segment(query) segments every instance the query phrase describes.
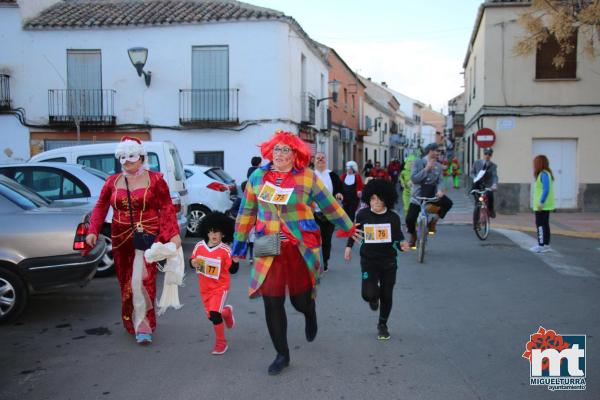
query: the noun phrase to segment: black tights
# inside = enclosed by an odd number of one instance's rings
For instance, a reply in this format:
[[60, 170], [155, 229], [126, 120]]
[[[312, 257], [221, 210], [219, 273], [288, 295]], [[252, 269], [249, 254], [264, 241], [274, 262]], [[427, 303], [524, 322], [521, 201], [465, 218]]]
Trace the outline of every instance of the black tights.
[[[277, 353], [284, 355], [289, 356], [289, 350], [287, 340], [287, 318], [284, 305], [285, 301], [285, 296], [276, 297], [266, 296], [262, 296], [264, 302], [266, 322], [270, 336]], [[305, 315], [306, 317], [315, 310], [315, 303], [312, 297], [312, 289], [304, 293], [289, 297], [294, 308]]]
[[383, 269], [375, 268], [367, 268], [363, 265], [362, 274], [363, 272], [362, 288], [361, 293], [364, 300], [368, 302], [373, 302], [379, 300], [380, 314], [379, 319], [379, 323], [387, 323], [392, 308], [393, 294], [393, 290], [396, 279], [396, 268]]

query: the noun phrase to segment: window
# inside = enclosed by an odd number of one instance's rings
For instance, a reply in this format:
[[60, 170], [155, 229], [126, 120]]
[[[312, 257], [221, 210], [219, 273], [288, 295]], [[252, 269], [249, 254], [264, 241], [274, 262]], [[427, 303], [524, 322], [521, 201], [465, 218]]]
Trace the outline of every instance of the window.
[[40, 195], [52, 200], [75, 198], [89, 197], [89, 191], [82, 184], [67, 176], [61, 171], [57, 171], [49, 169], [42, 169], [24, 168], [14, 170], [13, 179], [19, 183], [28, 187]]
[[229, 112], [229, 69], [228, 46], [194, 46], [192, 49], [192, 119], [197, 120], [222, 120], [227, 119]]
[[224, 151], [215, 151], [211, 152], [194, 152], [194, 163], [198, 165], [204, 165], [208, 166], [224, 168]]
[[472, 92], [472, 98], [474, 99], [476, 95], [476, 81], [477, 77], [476, 73], [477, 59], [478, 58], [474, 57], [473, 75]]
[[101, 54], [100, 50], [67, 50], [67, 88], [69, 89], [67, 98], [69, 115], [74, 116], [102, 116], [102, 73]]
[[355, 114], [355, 95], [352, 95], [351, 97], [352, 101], [352, 105], [351, 103], [352, 109], [351, 107], [352, 112], [352, 116], [356, 115]]
[[374, 160], [372, 160], [376, 163], [378, 160], [377, 155], [377, 151], [378, 150], [374, 149]]
[[183, 165], [176, 148], [172, 148], [170, 149], [169, 150], [170, 154], [175, 167], [175, 181], [179, 181], [183, 180]]
[[536, 53], [536, 79], [576, 79], [577, 59], [577, 31], [575, 31], [570, 39], [570, 43], [573, 47], [573, 49], [566, 57], [565, 63], [563, 67], [559, 69], [553, 65], [553, 59], [559, 52], [560, 46], [553, 35], [549, 36], [546, 42], [538, 46]]
[[[93, 155], [79, 156], [77, 159], [77, 163], [94, 169], [99, 170], [111, 175], [121, 171], [121, 166], [119, 162], [115, 157], [114, 154], [102, 154], [100, 155]], [[160, 164], [156, 153], [148, 153], [148, 163], [151, 171], [160, 172]]]
[[369, 157], [368, 156], [368, 147], [365, 147], [365, 163], [368, 162]]
[[347, 112], [348, 110], [348, 95], [347, 88], [344, 88], [344, 111]]
[[185, 168], [185, 173], [186, 179], [188, 179], [192, 176], [194, 175], [193, 171], [186, 169]]

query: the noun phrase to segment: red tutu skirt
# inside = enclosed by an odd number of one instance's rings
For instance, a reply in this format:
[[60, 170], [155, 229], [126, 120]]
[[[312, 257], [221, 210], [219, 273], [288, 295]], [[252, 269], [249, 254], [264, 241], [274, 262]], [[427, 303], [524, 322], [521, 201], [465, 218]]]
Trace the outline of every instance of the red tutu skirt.
[[304, 293], [312, 289], [313, 285], [308, 267], [297, 246], [286, 240], [281, 242], [281, 250], [280, 255], [274, 257], [273, 262], [264, 281], [257, 292], [262, 296], [275, 297], [281, 297], [287, 294], [293, 296]]

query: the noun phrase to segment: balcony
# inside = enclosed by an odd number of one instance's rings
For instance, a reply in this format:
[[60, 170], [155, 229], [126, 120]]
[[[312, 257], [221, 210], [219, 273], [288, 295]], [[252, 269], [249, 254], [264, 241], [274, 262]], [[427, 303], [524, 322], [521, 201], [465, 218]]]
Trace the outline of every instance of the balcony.
[[315, 96], [308, 92], [304, 92], [302, 96], [301, 103], [302, 106], [301, 123], [308, 125], [315, 125], [316, 120], [315, 116], [316, 112], [316, 100]]
[[114, 106], [116, 91], [111, 89], [50, 89], [48, 92], [49, 124], [60, 126], [70, 126], [74, 124], [78, 121], [81, 125], [89, 127], [100, 126], [110, 126], [116, 124], [116, 117], [114, 111]]
[[0, 110], [10, 110], [11, 108], [10, 88], [9, 81], [9, 75], [0, 74]]
[[197, 127], [214, 127], [231, 126], [239, 124], [238, 110], [238, 106], [239, 89], [180, 89], [179, 98], [179, 120], [181, 125]]

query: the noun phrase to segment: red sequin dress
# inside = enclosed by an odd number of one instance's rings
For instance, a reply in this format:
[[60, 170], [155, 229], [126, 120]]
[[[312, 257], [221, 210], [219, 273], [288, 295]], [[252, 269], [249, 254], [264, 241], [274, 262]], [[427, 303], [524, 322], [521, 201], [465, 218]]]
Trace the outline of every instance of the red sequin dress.
[[[113, 216], [111, 228], [112, 236], [113, 255], [122, 298], [122, 318], [125, 329], [132, 334], [136, 333], [133, 322], [134, 308], [133, 304], [132, 283], [133, 264], [135, 253], [132, 237], [132, 230], [128, 205], [129, 201], [126, 188], [116, 188], [117, 179], [123, 175], [119, 173], [111, 176], [106, 180], [97, 203], [91, 216], [89, 232], [97, 235], [101, 232], [108, 209], [112, 206], [113, 210]], [[176, 213], [171, 198], [168, 186], [160, 173], [149, 172], [150, 186], [131, 191], [132, 209], [134, 225], [140, 223], [145, 231], [157, 235], [156, 241], [166, 243], [173, 237], [179, 234]], [[142, 324], [137, 328], [137, 333], [149, 333], [154, 331], [156, 326], [156, 319], [154, 306], [156, 294], [156, 263], [147, 263], [144, 259], [144, 270], [142, 274], [142, 289], [146, 302], [146, 314]]]

